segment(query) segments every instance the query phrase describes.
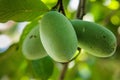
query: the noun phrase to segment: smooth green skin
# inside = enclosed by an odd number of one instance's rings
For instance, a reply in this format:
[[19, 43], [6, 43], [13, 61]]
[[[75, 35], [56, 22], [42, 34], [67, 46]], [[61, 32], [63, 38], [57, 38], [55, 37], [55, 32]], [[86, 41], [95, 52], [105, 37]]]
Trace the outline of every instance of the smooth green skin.
[[22, 45], [22, 50], [23, 54], [26, 58], [30, 60], [34, 60], [42, 58], [48, 55], [47, 54], [47, 53], [43, 47], [43, 46], [40, 39], [39, 30], [39, 26], [34, 27], [30, 32], [29, 32], [24, 41]]
[[108, 57], [114, 54], [114, 53], [116, 49], [117, 42], [116, 38], [112, 32], [106, 28], [102, 26], [95, 23], [86, 21], [79, 20], [75, 19], [77, 20], [71, 20], [71, 22], [76, 32], [78, 40], [79, 47], [84, 49], [86, 51], [95, 56], [100, 57]]
[[41, 20], [40, 35], [42, 43], [49, 56], [53, 59], [58, 62], [67, 62], [72, 58], [74, 54], [77, 49], [77, 45], [78, 43], [76, 34], [74, 29], [72, 25], [68, 19], [63, 15], [60, 13], [56, 11], [51, 11], [47, 13], [46, 13]]

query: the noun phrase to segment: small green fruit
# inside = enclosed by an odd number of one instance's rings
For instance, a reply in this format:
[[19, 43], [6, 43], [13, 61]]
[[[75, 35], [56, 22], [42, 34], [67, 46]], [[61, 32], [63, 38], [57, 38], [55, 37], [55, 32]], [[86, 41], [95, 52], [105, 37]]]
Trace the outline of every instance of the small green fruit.
[[74, 54], [77, 49], [77, 37], [73, 27], [69, 20], [63, 15], [56, 11], [51, 11], [47, 13], [46, 13], [41, 20], [40, 35], [42, 43], [49, 56], [51, 56], [55, 61], [62, 62], [68, 62], [72, 58]]
[[47, 54], [44, 48], [43, 47], [43, 46], [40, 39], [39, 30], [39, 26], [34, 27], [30, 32], [29, 32], [24, 41], [22, 45], [22, 48], [23, 54], [27, 59], [34, 60], [42, 58], [46, 56], [47, 56]]
[[95, 23], [86, 21], [78, 20], [72, 20], [71, 22], [76, 32], [78, 39], [78, 43], [80, 48], [84, 48], [83, 49], [91, 54], [92, 54], [98, 57], [108, 57], [114, 54], [114, 53], [116, 49], [116, 45], [117, 43], [116, 38], [112, 32], [106, 28]]

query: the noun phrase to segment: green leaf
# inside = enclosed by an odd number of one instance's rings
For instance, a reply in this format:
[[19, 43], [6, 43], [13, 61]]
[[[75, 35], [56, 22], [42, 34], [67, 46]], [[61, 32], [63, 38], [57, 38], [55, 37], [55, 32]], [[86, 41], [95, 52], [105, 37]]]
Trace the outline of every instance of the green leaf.
[[48, 80], [48, 78], [52, 75], [53, 71], [53, 65], [54, 65], [52, 61], [48, 55], [47, 57], [37, 60], [32, 61], [31, 64], [32, 62], [33, 71], [35, 75], [35, 77], [40, 79], [43, 80]]
[[13, 1], [9, 0], [0, 0], [0, 22], [5, 22], [9, 20], [12, 20], [20, 22], [21, 21], [30, 21], [38, 17], [49, 10], [48, 9], [47, 7], [42, 1], [38, 0], [11, 0]]
[[5, 52], [0, 53], [0, 61], [5, 59], [18, 50], [18, 43], [16, 43], [12, 44]]
[[18, 80], [19, 77], [21, 77], [25, 70], [27, 65], [27, 63], [24, 57], [18, 50], [18, 45], [19, 47], [18, 43], [16, 43], [12, 44], [4, 53], [1, 53], [0, 58], [0, 80], [2, 76], [3, 77], [4, 75], [8, 75], [6, 76], [11, 80]]

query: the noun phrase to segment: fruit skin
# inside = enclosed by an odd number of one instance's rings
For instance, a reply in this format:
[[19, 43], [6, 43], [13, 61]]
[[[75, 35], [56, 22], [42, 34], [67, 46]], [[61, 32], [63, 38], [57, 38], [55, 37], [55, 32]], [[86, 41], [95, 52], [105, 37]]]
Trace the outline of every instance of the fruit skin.
[[42, 43], [49, 56], [51, 56], [51, 58], [58, 62], [67, 62], [72, 58], [74, 54], [77, 49], [77, 45], [78, 43], [76, 34], [72, 25], [68, 19], [63, 15], [60, 13], [56, 11], [51, 11], [47, 13], [46, 13], [41, 20], [40, 35]]
[[25, 39], [22, 45], [22, 50], [23, 54], [26, 58], [30, 60], [34, 60], [42, 58], [48, 55], [47, 54], [47, 53], [43, 47], [43, 46], [40, 39], [39, 30], [39, 25], [38, 25], [32, 29], [28, 34]]
[[108, 57], [114, 54], [114, 51], [115, 53], [117, 43], [116, 38], [112, 32], [106, 28], [102, 26], [95, 23], [86, 21], [79, 20], [75, 19], [77, 20], [71, 20], [71, 22], [76, 32], [78, 40], [78, 44], [80, 48], [82, 48], [86, 51], [95, 56], [100, 57]]

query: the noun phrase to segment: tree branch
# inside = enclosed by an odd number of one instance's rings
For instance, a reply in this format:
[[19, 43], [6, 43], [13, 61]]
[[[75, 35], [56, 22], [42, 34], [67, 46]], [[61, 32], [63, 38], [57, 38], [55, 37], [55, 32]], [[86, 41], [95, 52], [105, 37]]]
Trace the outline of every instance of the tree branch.
[[52, 11], [54, 9], [57, 9], [59, 5], [60, 1], [61, 0], [58, 0], [55, 6], [52, 7]]
[[61, 11], [66, 17], [65, 13], [62, 0], [59, 0], [60, 4], [59, 13]]
[[[85, 14], [85, 0], [80, 0], [78, 8], [77, 15], [76, 17], [79, 19], [82, 19]], [[60, 75], [59, 80], [64, 80], [66, 72], [68, 68], [68, 64], [75, 59], [76, 59], [76, 57], [80, 54], [80, 50], [82, 50], [78, 47], [79, 52], [73, 59], [68, 62], [64, 63], [62, 63], [63, 65], [63, 69]], [[63, 5], [62, 0], [58, 0], [58, 4], [60, 4], [59, 11], [60, 12], [61, 11], [65, 16], [65, 13]]]
[[83, 17], [85, 14], [85, 6], [86, 0], [80, 0], [79, 3], [77, 12], [76, 17], [76, 18], [81, 19], [83, 19]]
[[70, 62], [76, 59], [80, 53], [81, 49], [81, 48], [78, 47], [77, 50], [79, 51], [77, 55], [68, 62]]
[[68, 62], [62, 63], [63, 65], [63, 69], [60, 75], [59, 80], [64, 80], [65, 74], [67, 70], [68, 66], [69, 63], [77, 58], [80, 53], [81, 49], [81, 48], [78, 47], [77, 49], [79, 52], [77, 55]]
[[68, 68], [68, 64], [70, 63], [66, 62], [68, 63], [63, 63], [63, 69], [60, 75], [59, 80], [64, 80], [65, 75]]
[[57, 11], [62, 12], [63, 15], [65, 15], [65, 13], [62, 0], [58, 0], [55, 6], [53, 6], [51, 10], [57, 9], [59, 6], [59, 10]]

